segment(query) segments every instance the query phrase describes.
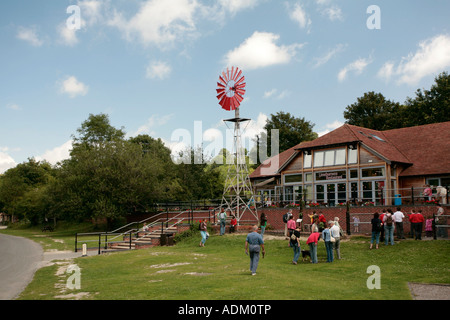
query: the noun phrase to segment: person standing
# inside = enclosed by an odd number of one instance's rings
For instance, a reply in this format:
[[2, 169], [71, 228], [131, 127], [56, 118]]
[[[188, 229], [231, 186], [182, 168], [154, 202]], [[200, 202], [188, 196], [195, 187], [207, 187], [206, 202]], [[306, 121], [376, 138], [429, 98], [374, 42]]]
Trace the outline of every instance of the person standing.
[[395, 222], [395, 227], [397, 230], [397, 238], [400, 239], [405, 239], [404, 235], [403, 226], [403, 220], [405, 217], [400, 207], [397, 207], [397, 211], [393, 214]]
[[200, 226], [199, 227], [202, 238], [200, 243], [199, 245], [200, 247], [204, 247], [207, 239], [207, 226], [206, 219], [204, 219], [200, 224]]
[[379, 216], [379, 220], [380, 219], [382, 223], [381, 224], [380, 241], [383, 242], [384, 242], [384, 234], [385, 230], [384, 226], [384, 222], [383, 222], [385, 214], [386, 214], [386, 209], [383, 209], [381, 215]]
[[408, 217], [410, 224], [410, 228], [411, 238], [413, 238], [414, 240], [414, 236], [416, 229], [416, 213], [414, 209], [412, 209], [411, 212]]
[[233, 215], [230, 221], [230, 233], [234, 233], [236, 231], [237, 221], [236, 217]]
[[258, 226], [254, 225], [252, 228], [253, 231], [247, 235], [245, 246], [245, 252], [250, 258], [250, 270], [252, 275], [256, 275], [256, 271], [259, 263], [260, 252], [262, 248], [262, 254], [264, 258], [265, 253], [264, 242], [262, 237], [258, 232], [257, 234]]
[[415, 240], [422, 240], [422, 233], [423, 223], [425, 220], [422, 214], [422, 212], [423, 211], [419, 210], [415, 218]]
[[218, 216], [219, 221], [220, 225], [220, 234], [221, 236], [225, 234], [226, 223], [227, 215], [223, 208], [222, 207], [221, 211]]
[[388, 245], [389, 241], [391, 242], [391, 245], [394, 245], [394, 228], [395, 228], [394, 224], [394, 220], [392, 212], [389, 208], [387, 212], [384, 216], [383, 221], [385, 232], [385, 245]]
[[425, 187], [423, 193], [424, 197], [424, 201], [431, 201], [432, 199], [432, 188], [431, 190], [430, 185], [425, 185]]
[[262, 212], [260, 218], [261, 232], [261, 236], [264, 236], [265, 229], [267, 225], [267, 220], [266, 216], [264, 212]]
[[331, 241], [331, 237], [330, 228], [328, 227], [331, 226], [331, 228], [334, 224], [334, 222], [329, 220], [329, 226], [328, 225], [323, 226], [325, 227], [323, 231], [322, 232], [322, 236], [325, 243], [325, 245], [327, 256], [327, 262], [333, 262], [333, 244]]
[[290, 245], [293, 249], [294, 253], [293, 262], [296, 266], [300, 255], [301, 248], [300, 245], [300, 226], [297, 226], [297, 227], [293, 232], [290, 239]]
[[290, 210], [284, 215], [283, 216], [283, 221], [285, 224], [285, 236], [287, 240], [289, 236], [288, 231], [288, 222], [293, 215], [292, 213], [292, 209], [288, 209]]
[[438, 210], [436, 215], [435, 220], [436, 229], [437, 237], [440, 237], [447, 238], [447, 231], [443, 225], [446, 225], [446, 221], [447, 219], [448, 218], [444, 217], [444, 210], [440, 203], [437, 203]]
[[341, 259], [340, 250], [340, 237], [342, 233], [342, 230], [339, 225], [336, 219], [338, 219], [336, 216], [334, 223], [330, 229], [331, 235], [335, 240], [335, 241], [333, 244], [334, 249], [336, 253], [336, 257], [339, 261]]
[[306, 244], [310, 246], [311, 263], [318, 263], [317, 255], [317, 251], [318, 241], [320, 239], [321, 235], [319, 232], [313, 232], [315, 233], [311, 233], [306, 242]]
[[382, 222], [380, 218], [379, 219], [379, 214], [376, 212], [374, 215], [373, 219], [371, 220], [372, 230], [372, 235], [370, 245], [370, 249], [372, 249], [374, 241], [376, 244], [376, 249], [380, 248], [379, 247], [379, 242], [380, 234], [382, 227]]
[[295, 216], [291, 215], [289, 221], [288, 220], [287, 225], [289, 237], [291, 237], [292, 234], [296, 228], [296, 220], [295, 222], [294, 217]]

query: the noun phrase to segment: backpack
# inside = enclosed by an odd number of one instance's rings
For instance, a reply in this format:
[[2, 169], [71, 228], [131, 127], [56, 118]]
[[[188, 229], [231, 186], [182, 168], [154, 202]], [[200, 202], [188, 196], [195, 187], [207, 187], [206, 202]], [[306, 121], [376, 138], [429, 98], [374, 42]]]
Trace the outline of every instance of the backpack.
[[294, 232], [293, 232], [290, 238], [291, 240], [295, 242], [296, 240], [297, 242], [297, 237]]
[[392, 215], [387, 215], [386, 220], [386, 225], [388, 226], [392, 226], [393, 220]]

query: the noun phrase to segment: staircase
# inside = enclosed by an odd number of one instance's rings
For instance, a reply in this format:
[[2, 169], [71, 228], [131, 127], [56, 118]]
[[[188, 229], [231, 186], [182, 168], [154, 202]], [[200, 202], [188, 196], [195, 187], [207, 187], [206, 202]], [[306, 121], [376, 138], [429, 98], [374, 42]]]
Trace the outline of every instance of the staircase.
[[130, 239], [130, 233], [127, 233], [122, 236], [122, 241], [112, 241], [108, 243], [108, 248], [102, 250], [102, 253], [118, 251], [140, 249], [163, 245], [173, 245], [173, 236], [178, 232], [178, 228], [175, 226], [171, 226], [162, 230], [159, 228], [151, 228], [148, 232], [140, 231], [136, 233], [131, 233], [131, 242]]

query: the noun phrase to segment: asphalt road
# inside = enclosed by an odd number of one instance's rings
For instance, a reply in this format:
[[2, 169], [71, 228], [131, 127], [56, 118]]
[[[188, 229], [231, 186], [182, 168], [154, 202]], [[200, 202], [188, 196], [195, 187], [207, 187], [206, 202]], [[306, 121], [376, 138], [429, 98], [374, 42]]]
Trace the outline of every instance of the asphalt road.
[[43, 250], [41, 246], [35, 242], [24, 238], [8, 235], [0, 234], [0, 300], [11, 300], [16, 298], [31, 281], [35, 272], [43, 262]]

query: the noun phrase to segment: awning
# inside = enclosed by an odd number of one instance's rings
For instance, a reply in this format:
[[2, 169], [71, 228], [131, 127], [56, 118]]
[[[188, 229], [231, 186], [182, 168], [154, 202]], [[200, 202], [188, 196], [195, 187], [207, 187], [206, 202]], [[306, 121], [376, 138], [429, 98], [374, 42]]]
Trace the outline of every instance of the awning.
[[256, 187], [260, 187], [272, 182], [275, 180], [275, 177], [271, 177], [273, 178], [270, 178], [266, 180], [255, 185], [253, 186]]

